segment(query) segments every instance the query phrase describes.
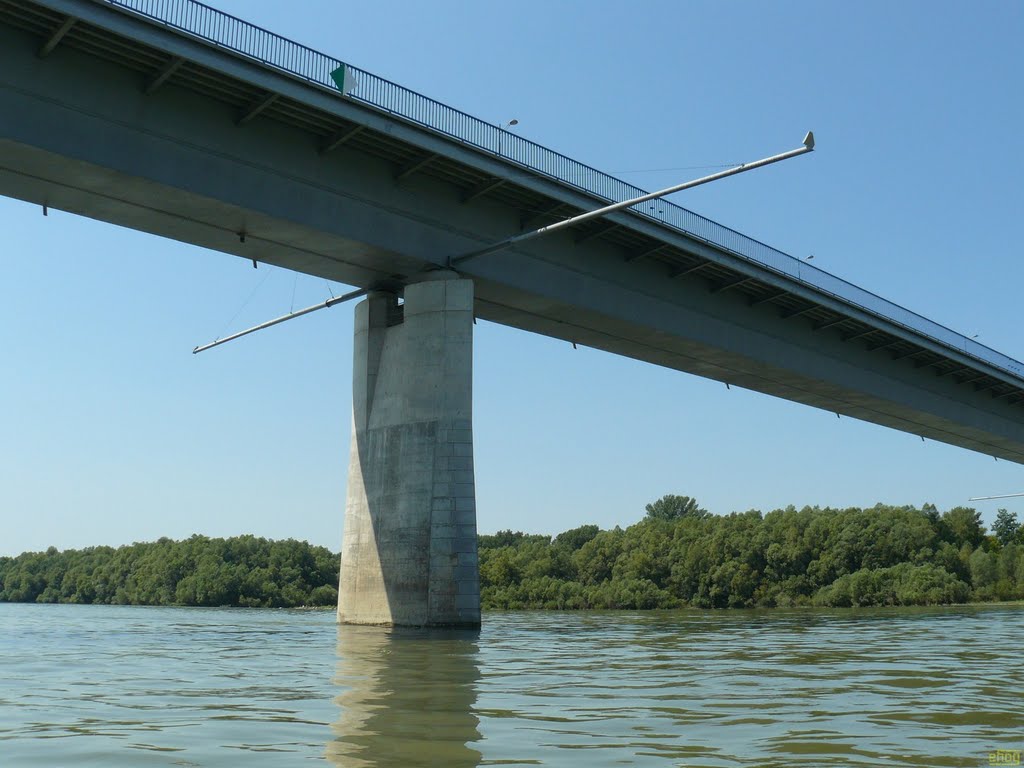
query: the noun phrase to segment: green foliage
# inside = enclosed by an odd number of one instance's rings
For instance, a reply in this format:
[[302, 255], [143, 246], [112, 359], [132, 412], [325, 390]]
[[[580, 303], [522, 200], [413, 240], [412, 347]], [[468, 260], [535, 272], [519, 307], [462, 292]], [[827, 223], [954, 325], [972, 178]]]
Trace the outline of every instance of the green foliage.
[[527, 534], [520, 532], [513, 532], [510, 530], [504, 530], [492, 535], [480, 535], [478, 538], [478, 547], [481, 549], [496, 549], [508, 546], [516, 546], [523, 542], [536, 542], [540, 541], [547, 542], [551, 540], [550, 536]]
[[818, 605], [843, 607], [893, 605], [901, 606], [914, 605], [930, 605], [966, 602], [970, 597], [970, 588], [942, 567], [931, 564], [914, 565], [910, 563], [902, 563], [889, 568], [865, 569], [841, 577], [827, 587], [822, 588], [815, 596], [814, 603]]
[[941, 521], [942, 534], [948, 540], [959, 545], [967, 544], [974, 548], [981, 544], [985, 536], [984, 528], [981, 523], [980, 513], [973, 509], [964, 507], [956, 507], [942, 514]]
[[707, 511], [699, 507], [696, 500], [686, 496], [680, 496], [672, 494], [667, 494], [658, 500], [646, 505], [646, 511], [649, 518], [669, 521], [682, 519], [687, 517], [702, 518], [708, 515]]
[[647, 517], [626, 529], [600, 530], [595, 526], [583, 526], [551, 538], [508, 532], [481, 538], [480, 560], [482, 596], [484, 608], [618, 608], [639, 609], [687, 606], [711, 608], [812, 605], [834, 606], [923, 605], [1024, 597], [1024, 549], [1012, 544], [993, 547], [975, 510], [961, 507], [942, 513], [932, 505], [922, 507], [877, 505], [868, 509], [784, 508], [763, 515], [756, 510], [724, 516], [709, 515], [691, 497], [669, 495], [647, 506]]
[[579, 549], [585, 544], [597, 536], [600, 531], [599, 525], [585, 525], [580, 527], [566, 531], [560, 534], [554, 539], [554, 543], [574, 551]]
[[971, 583], [980, 596], [989, 597], [994, 585], [998, 579], [998, 556], [979, 548], [972, 553], [969, 560]]
[[1005, 546], [1011, 544], [1020, 542], [1022, 533], [1021, 526], [1018, 521], [1016, 513], [1009, 512], [1005, 509], [999, 509], [993, 527], [993, 532], [1000, 543]]
[[264, 607], [327, 606], [337, 604], [338, 556], [323, 548], [292, 540], [272, 541], [248, 535], [226, 539], [213, 539], [197, 535], [180, 542], [164, 538], [152, 543], [138, 543], [119, 548], [99, 547], [59, 552], [52, 547], [44, 553], [25, 553], [13, 558], [0, 558], [0, 602], [32, 602], [216, 606], [226, 605]]
[[[941, 513], [935, 507], [887, 506], [842, 509], [792, 506], [763, 514], [755, 510], [723, 516], [710, 515], [691, 497], [668, 495], [648, 505], [645, 519], [625, 529], [584, 525], [553, 537], [508, 531], [478, 538], [482, 603], [485, 608], [615, 609], [772, 607], [810, 605], [832, 606], [921, 605], [1024, 598], [1024, 548], [1015, 515], [1000, 514], [993, 536], [988, 536], [976, 510], [960, 507]], [[274, 541], [248, 536], [218, 540], [196, 535], [182, 542], [165, 539], [117, 548], [101, 547], [0, 557], [0, 601], [172, 605], [280, 607], [337, 604], [338, 556], [323, 548], [292, 540]]]

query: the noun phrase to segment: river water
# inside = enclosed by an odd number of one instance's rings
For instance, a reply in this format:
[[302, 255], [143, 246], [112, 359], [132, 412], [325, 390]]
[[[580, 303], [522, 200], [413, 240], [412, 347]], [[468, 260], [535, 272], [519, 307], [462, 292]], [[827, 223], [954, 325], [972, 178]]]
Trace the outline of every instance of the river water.
[[0, 767], [116, 766], [394, 766], [552, 765], [557, 766], [988, 766], [991, 752], [1024, 748], [1024, 610], [1020, 606], [840, 611], [597, 613], [488, 613], [480, 633], [408, 631], [336, 626], [331, 612], [0, 604]]

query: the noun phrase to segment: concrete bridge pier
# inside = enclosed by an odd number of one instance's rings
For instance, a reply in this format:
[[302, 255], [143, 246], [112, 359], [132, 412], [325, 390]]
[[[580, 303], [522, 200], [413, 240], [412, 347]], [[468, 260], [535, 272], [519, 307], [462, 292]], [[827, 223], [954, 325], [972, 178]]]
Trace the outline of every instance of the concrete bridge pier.
[[338, 619], [340, 623], [421, 626], [480, 626], [480, 608], [472, 438], [472, 382], [473, 282], [448, 271], [434, 271], [405, 288], [403, 305], [392, 294], [374, 293], [355, 307], [353, 386], [353, 423], [339, 590]]

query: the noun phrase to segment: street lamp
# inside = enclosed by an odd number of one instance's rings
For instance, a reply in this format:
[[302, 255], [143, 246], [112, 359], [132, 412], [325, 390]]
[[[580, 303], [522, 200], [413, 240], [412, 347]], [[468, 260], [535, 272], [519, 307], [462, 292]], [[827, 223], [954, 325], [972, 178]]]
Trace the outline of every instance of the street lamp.
[[502, 135], [507, 129], [518, 125], [519, 121], [514, 118], [506, 122], [497, 124], [498, 131], [497, 138], [497, 155], [501, 156], [502, 152]]

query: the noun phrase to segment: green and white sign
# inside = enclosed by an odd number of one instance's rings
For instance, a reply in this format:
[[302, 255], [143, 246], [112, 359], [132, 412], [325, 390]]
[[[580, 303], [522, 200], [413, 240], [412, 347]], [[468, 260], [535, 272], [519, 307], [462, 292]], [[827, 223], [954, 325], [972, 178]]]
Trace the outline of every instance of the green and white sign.
[[343, 64], [329, 74], [342, 95], [346, 95], [355, 89], [359, 85], [352, 70], [348, 65]]

